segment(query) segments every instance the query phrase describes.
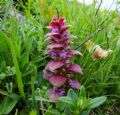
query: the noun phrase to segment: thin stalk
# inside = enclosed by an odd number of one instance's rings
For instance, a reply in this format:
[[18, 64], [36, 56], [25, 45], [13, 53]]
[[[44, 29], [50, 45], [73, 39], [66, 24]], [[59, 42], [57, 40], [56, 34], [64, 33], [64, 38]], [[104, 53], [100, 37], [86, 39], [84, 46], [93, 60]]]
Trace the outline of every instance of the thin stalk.
[[75, 49], [75, 50], [79, 48], [79, 46], [80, 48], [82, 44], [83, 45], [85, 43], [94, 36], [98, 33], [102, 31], [103, 29], [103, 27], [97, 30], [97, 31], [90, 35], [83, 41], [81, 42], [82, 43], [78, 45]]

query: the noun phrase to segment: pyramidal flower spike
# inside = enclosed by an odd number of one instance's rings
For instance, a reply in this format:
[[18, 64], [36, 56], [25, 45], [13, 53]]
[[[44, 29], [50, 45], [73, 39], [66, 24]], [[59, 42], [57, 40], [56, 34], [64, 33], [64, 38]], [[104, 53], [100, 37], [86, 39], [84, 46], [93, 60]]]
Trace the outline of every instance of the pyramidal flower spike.
[[76, 72], [82, 74], [83, 74], [82, 70], [80, 66], [76, 64], [73, 64], [72, 57], [74, 55], [78, 55], [82, 56], [82, 55], [79, 51], [73, 50], [71, 50], [71, 44], [74, 44], [68, 40], [76, 37], [77, 36], [73, 36], [69, 35], [68, 30], [71, 26], [66, 26], [65, 24], [66, 20], [63, 18], [58, 18], [54, 17], [47, 28], [51, 31], [44, 37], [46, 37], [46, 41], [48, 41], [52, 44], [50, 44], [46, 47], [49, 49], [45, 54], [50, 56], [51, 57], [51, 61], [47, 64], [44, 70], [44, 75], [45, 79], [49, 81], [49, 82], [52, 86], [52, 87], [49, 91], [49, 96], [51, 101], [57, 101], [58, 97], [66, 94], [69, 88], [79, 89], [80, 88], [80, 84], [79, 82], [75, 80], [75, 74]]

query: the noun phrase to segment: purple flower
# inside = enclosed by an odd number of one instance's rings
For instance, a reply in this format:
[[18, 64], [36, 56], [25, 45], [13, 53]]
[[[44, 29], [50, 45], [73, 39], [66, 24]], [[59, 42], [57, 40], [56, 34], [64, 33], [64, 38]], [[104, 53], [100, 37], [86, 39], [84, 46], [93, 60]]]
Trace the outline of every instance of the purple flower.
[[59, 95], [62, 96], [64, 96], [65, 92], [65, 90], [64, 89], [60, 89], [59, 91]]
[[63, 75], [55, 75], [51, 77], [50, 77], [49, 81], [53, 86], [58, 87], [62, 87], [60, 86], [64, 85], [65, 81], [66, 83], [67, 77]]
[[[72, 87], [73, 88], [79, 89], [80, 88], [80, 84], [78, 81], [72, 80], [71, 79], [71, 75], [73, 79], [76, 71], [77, 72], [81, 74], [82, 74], [82, 70], [80, 66], [76, 64], [72, 64], [72, 55], [76, 54], [77, 55], [82, 55], [79, 51], [73, 50], [71, 50], [70, 46], [74, 43], [69, 41], [68, 40], [72, 38], [76, 38], [76, 36], [70, 36], [68, 32], [68, 29], [71, 27], [65, 25], [66, 20], [64, 18], [60, 18], [54, 17], [52, 21], [50, 23], [48, 27], [47, 28], [51, 31], [44, 37], [46, 37], [46, 41], [50, 41], [52, 43], [46, 47], [50, 49], [46, 54], [51, 56], [52, 60], [46, 65], [44, 75], [45, 73], [45, 79], [49, 81], [49, 82], [53, 87], [53, 88], [49, 90], [49, 95], [51, 100], [54, 101], [58, 100], [58, 97], [61, 96], [65, 95], [69, 89], [68, 86]], [[69, 85], [68, 84], [69, 82]]]
[[79, 89], [80, 89], [80, 83], [79, 82], [74, 80], [70, 80], [69, 83], [69, 84], [72, 88]]
[[54, 43], [49, 45], [48, 44], [48, 48], [53, 49], [63, 49], [63, 45], [62, 44]]
[[58, 28], [53, 29], [55, 28], [51, 29], [51, 32], [54, 33], [55, 33], [59, 32]]
[[51, 101], [56, 102], [57, 101], [59, 97], [59, 93], [57, 89], [58, 88], [54, 88], [54, 87], [48, 91], [49, 97]]
[[65, 90], [63, 89], [59, 89], [55, 87], [53, 87], [53, 88], [49, 90], [48, 95], [49, 93], [50, 99], [51, 101], [56, 102], [58, 100], [59, 96], [63, 96], [65, 94]]
[[57, 69], [62, 68], [60, 67], [64, 66], [64, 62], [58, 61], [51, 61], [46, 65], [45, 70], [47, 70], [53, 72]]
[[51, 52], [50, 56], [51, 54], [51, 57], [56, 57], [57, 56], [56, 52]]
[[46, 72], [45, 75], [45, 79], [47, 79], [47, 81], [50, 77], [51, 76], [50, 73]]
[[51, 57], [56, 57], [57, 56], [57, 52], [53, 50], [52, 49], [49, 53], [50, 56], [51, 54]]
[[71, 50], [71, 52], [70, 50], [68, 54], [73, 55], [75, 54], [78, 55], [82, 56], [82, 53], [78, 52], [80, 51], [75, 50]]
[[76, 72], [83, 74], [82, 70], [80, 66], [76, 64], [71, 64], [68, 68], [69, 71]]
[[68, 56], [67, 52], [62, 52], [61, 54], [60, 52], [60, 57], [64, 59], [68, 57]]
[[55, 94], [58, 92], [58, 89], [55, 87], [52, 88], [52, 93]]
[[53, 77], [53, 73], [48, 71], [44, 71], [44, 78], [47, 80], [49, 80], [52, 75]]

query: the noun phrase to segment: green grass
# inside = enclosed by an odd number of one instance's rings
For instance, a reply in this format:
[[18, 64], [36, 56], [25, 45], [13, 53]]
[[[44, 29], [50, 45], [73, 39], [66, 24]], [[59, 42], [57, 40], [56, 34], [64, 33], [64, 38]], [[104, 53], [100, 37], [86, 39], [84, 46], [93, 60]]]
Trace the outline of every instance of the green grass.
[[[20, 98], [14, 99], [18, 101], [17, 102], [12, 110], [11, 114], [16, 112], [18, 108], [18, 113], [26, 113], [33, 112], [34, 114], [39, 113], [38, 109], [45, 105], [47, 111], [45, 115], [50, 115], [53, 111], [59, 114], [59, 110], [55, 109], [51, 103], [43, 101], [39, 102], [35, 100], [35, 96], [39, 94], [38, 88], [40, 91], [40, 96], [48, 99], [47, 90], [50, 86], [49, 83], [44, 80], [42, 71], [49, 60], [50, 59], [43, 56], [46, 51], [47, 43], [45, 43], [45, 37], [44, 37], [47, 32], [46, 26], [47, 26], [54, 15], [66, 18], [68, 25], [72, 25], [72, 27], [69, 31], [69, 33], [78, 37], [77, 39], [72, 40], [74, 43], [72, 48], [76, 48], [80, 43], [93, 33], [100, 28], [104, 28], [102, 30], [91, 38], [96, 44], [100, 45], [104, 50], [109, 48], [113, 50], [113, 52], [110, 56], [105, 59], [101, 59], [93, 62], [91, 55], [87, 50], [84, 44], [77, 50], [83, 53], [83, 57], [75, 57], [73, 60], [83, 68], [83, 74], [82, 76], [78, 74], [78, 79], [82, 85], [86, 87], [88, 97], [95, 97], [104, 95], [108, 97], [107, 101], [101, 106], [92, 111], [96, 114], [100, 114], [101, 115], [110, 112], [117, 115], [118, 114], [120, 94], [120, 60], [120, 46], [117, 44], [119, 39], [120, 33], [120, 25], [118, 13], [115, 11], [109, 11], [102, 9], [97, 9], [95, 6], [95, 2], [87, 7], [85, 4], [78, 4], [76, 0], [73, 1], [72, 3], [67, 0], [45, 0], [40, 2], [39, 0], [29, 0], [25, 3], [19, 2], [13, 5], [12, 0], [9, 1], [3, 0], [0, 3], [0, 59], [0, 98], [4, 100], [7, 96], [11, 99], [5, 92], [10, 93], [10, 95], [15, 94]], [[17, 13], [20, 12], [25, 18], [17, 18]], [[12, 93], [6, 85], [12, 83]], [[8, 9], [14, 9], [16, 13], [14, 16], [11, 16], [11, 10]], [[2, 103], [1, 99], [0, 106]], [[32, 98], [32, 101], [29, 99]], [[22, 107], [20, 106], [22, 103]]]

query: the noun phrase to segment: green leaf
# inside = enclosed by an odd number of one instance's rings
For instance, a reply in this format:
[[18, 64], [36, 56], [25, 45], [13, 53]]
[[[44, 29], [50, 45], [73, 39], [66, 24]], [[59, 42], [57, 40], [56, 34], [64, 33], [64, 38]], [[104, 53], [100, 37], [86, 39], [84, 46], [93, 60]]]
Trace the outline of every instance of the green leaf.
[[11, 42], [11, 40], [4, 32], [0, 31], [0, 38], [3, 39], [4, 39], [4, 40], [11, 50], [12, 58], [13, 60], [16, 73], [17, 82], [19, 91], [21, 96], [25, 99], [25, 95], [23, 87], [24, 86], [22, 81], [22, 77], [18, 62], [16, 55], [15, 48], [13, 42], [12, 40]]
[[84, 86], [81, 86], [80, 91], [79, 98], [86, 97], [86, 93], [85, 88]]
[[2, 102], [1, 102], [0, 106], [0, 110], [2, 114], [9, 114], [15, 106], [17, 104], [17, 100], [7, 97], [6, 96]]
[[71, 98], [67, 96], [61, 96], [63, 97], [59, 97], [59, 101], [72, 105], [74, 105]]
[[65, 114], [68, 115], [72, 115], [72, 111], [70, 106], [68, 104], [65, 109]]
[[0, 94], [1, 94], [10, 98], [14, 99], [19, 100], [20, 96], [16, 94], [12, 93], [8, 93], [8, 92], [0, 89]]
[[6, 75], [5, 73], [1, 73], [0, 76], [0, 80], [1, 80], [5, 79]]
[[74, 104], [77, 104], [78, 98], [78, 97], [75, 92], [74, 92], [71, 88], [68, 92], [67, 96], [71, 98]]
[[56, 105], [56, 109], [60, 111], [63, 111], [65, 109], [66, 105], [66, 103], [62, 102], [57, 102]]
[[27, 67], [25, 66], [29, 61], [27, 53], [25, 53], [19, 57], [19, 63], [21, 68]]
[[[35, 96], [35, 100], [40, 101], [47, 102], [51, 102], [51, 101], [45, 98], [39, 96]], [[29, 98], [29, 100], [32, 100], [32, 98]]]
[[102, 96], [100, 97], [96, 97], [98, 98], [91, 99], [87, 106], [87, 109], [90, 110], [95, 108], [99, 106], [105, 102], [107, 98], [108, 97]]
[[29, 115], [37, 115], [37, 114], [36, 110], [31, 110], [33, 111], [30, 111]]
[[89, 115], [90, 111], [89, 110], [87, 111], [83, 111], [81, 115]]
[[49, 106], [46, 110], [44, 114], [45, 115], [63, 115], [56, 109], [55, 109], [51, 106]]

